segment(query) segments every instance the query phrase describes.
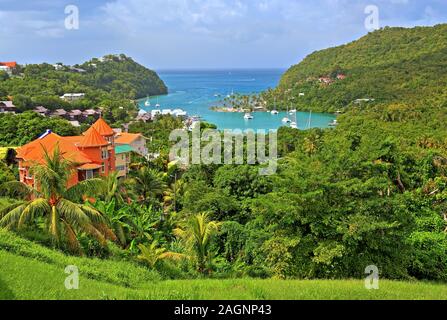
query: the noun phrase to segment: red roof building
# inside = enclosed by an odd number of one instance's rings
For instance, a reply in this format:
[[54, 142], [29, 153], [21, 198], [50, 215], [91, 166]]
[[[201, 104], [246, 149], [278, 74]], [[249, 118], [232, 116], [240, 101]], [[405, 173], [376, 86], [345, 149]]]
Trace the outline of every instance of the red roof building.
[[3, 66], [11, 68], [15, 68], [17, 65], [17, 63], [15, 62], [0, 62], [0, 66]]
[[81, 181], [95, 177], [102, 176], [106, 176], [115, 170], [115, 148], [114, 135], [113, 131], [103, 119], [101, 118], [89, 129], [81, 136], [62, 137], [53, 132], [49, 131], [37, 139], [17, 149], [17, 157], [19, 164], [20, 181], [33, 187], [34, 183], [34, 179], [30, 172], [30, 168], [36, 164], [43, 164], [45, 160], [45, 149], [50, 155], [57, 146], [63, 158], [75, 162], [77, 167], [75, 172], [71, 176], [68, 183], [68, 187], [72, 186]]

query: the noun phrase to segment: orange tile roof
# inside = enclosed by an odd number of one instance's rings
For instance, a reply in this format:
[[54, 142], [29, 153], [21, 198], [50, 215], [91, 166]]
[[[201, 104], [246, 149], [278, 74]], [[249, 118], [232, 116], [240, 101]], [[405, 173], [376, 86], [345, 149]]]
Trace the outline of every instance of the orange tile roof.
[[99, 118], [92, 126], [94, 128], [95, 128], [98, 133], [103, 136], [111, 136], [115, 134], [111, 127], [107, 124], [103, 118]]
[[124, 133], [120, 133], [115, 140], [116, 143], [119, 144], [128, 144], [143, 136], [140, 134]]
[[96, 169], [101, 168], [101, 165], [96, 164], [92, 163], [88, 163], [90, 164], [85, 164], [79, 167], [78, 166], [78, 171], [79, 169], [82, 170], [92, 170]]
[[63, 158], [81, 164], [90, 163], [92, 162], [87, 155], [78, 149], [74, 143], [69, 140], [54, 133], [50, 133], [44, 137], [33, 141], [17, 149], [17, 158], [23, 159], [28, 164], [35, 162], [43, 164], [45, 161], [45, 149], [50, 155], [58, 145]]
[[107, 146], [109, 143], [105, 140], [103, 136], [100, 135], [96, 129], [93, 126], [84, 133], [84, 136], [77, 146], [85, 148], [90, 147], [98, 147]]
[[16, 62], [0, 62], [0, 65], [5, 66], [12, 68], [14, 68], [18, 65], [17, 64]]

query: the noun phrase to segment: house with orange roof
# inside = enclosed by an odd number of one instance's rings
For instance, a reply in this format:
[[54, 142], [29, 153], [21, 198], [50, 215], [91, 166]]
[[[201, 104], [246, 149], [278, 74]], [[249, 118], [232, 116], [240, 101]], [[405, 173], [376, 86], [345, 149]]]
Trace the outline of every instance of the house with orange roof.
[[136, 133], [137, 134], [131, 133], [129, 133], [121, 132], [116, 134], [116, 139], [115, 141], [117, 145], [130, 145], [134, 151], [135, 152], [140, 155], [144, 157], [148, 156], [148, 150], [146, 146], [146, 142], [147, 138], [145, 138], [142, 134]]
[[8, 73], [9, 74], [11, 74], [12, 70], [13, 69], [17, 67], [17, 63], [15, 62], [0, 62], [0, 71], [4, 71]]
[[43, 164], [45, 160], [45, 151], [50, 154], [58, 147], [63, 158], [76, 163], [76, 170], [70, 178], [67, 187], [73, 186], [79, 182], [96, 177], [105, 176], [116, 170], [116, 164], [114, 130], [101, 118], [80, 136], [63, 137], [49, 130], [37, 139], [17, 149], [17, 153], [16, 157], [19, 164], [19, 169], [20, 181], [28, 185], [34, 186], [34, 179], [30, 170], [33, 165], [38, 164]]

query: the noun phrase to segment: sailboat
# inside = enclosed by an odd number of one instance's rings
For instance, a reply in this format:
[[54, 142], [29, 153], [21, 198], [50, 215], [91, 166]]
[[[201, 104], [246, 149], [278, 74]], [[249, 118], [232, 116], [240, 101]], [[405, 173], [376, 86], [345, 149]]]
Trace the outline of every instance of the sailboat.
[[279, 113], [276, 109], [276, 98], [274, 101], [274, 110], [271, 111], [271, 114], [274, 115], [278, 115]]
[[254, 118], [251, 113], [247, 113], [244, 115], [244, 119], [246, 120], [250, 120], [254, 119]]
[[312, 125], [312, 111], [310, 111], [308, 122], [308, 124], [307, 128], [310, 129], [311, 129]]
[[[287, 116], [283, 118], [282, 121], [284, 123], [290, 123], [291, 121]], [[287, 106], [287, 111], [286, 115], [289, 114], [288, 108]]]
[[157, 104], [154, 106], [157, 108], [161, 107], [160, 106], [159, 102], [158, 104], [159, 99], [158, 101], [159, 98], [157, 97]]
[[296, 120], [290, 123], [290, 127], [293, 129], [297, 129], [298, 128], [297, 123], [297, 115], [295, 111], [294, 120]]
[[150, 107], [151, 105], [149, 98], [148, 96], [144, 104], [146, 108], [147, 107]]

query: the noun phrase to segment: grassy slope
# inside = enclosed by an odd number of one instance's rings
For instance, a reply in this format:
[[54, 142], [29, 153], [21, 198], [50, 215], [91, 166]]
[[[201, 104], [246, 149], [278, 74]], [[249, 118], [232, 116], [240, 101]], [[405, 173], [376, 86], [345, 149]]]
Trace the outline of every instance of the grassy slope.
[[[447, 298], [447, 285], [417, 282], [404, 282], [380, 281], [380, 290], [365, 290], [362, 280], [318, 281], [291, 281], [240, 279], [236, 280], [183, 280], [161, 281], [157, 275], [139, 266], [129, 262], [105, 261], [67, 256], [59, 252], [45, 248], [4, 231], [0, 231], [0, 299], [177, 299], [226, 299], [230, 300], [259, 299], [438, 299]], [[80, 290], [66, 290], [64, 284], [66, 275], [64, 272], [65, 266], [71, 264], [78, 266], [80, 273]]]

